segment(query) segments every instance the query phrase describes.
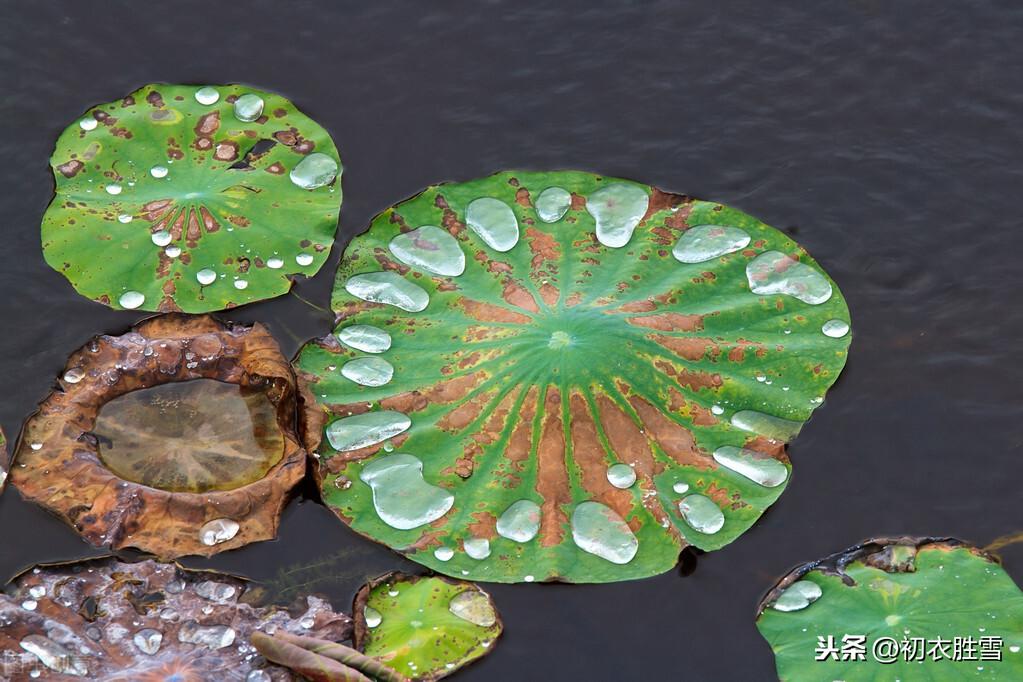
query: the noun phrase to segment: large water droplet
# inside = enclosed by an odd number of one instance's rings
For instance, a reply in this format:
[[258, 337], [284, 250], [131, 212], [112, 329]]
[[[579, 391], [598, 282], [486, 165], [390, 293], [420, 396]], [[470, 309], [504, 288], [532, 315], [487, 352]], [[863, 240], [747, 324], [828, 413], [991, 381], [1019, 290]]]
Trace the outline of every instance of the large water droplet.
[[576, 507], [571, 518], [572, 535], [574, 543], [582, 550], [616, 564], [626, 564], [634, 558], [638, 550], [638, 540], [622, 517], [605, 505], [592, 501], [584, 501]]
[[788, 475], [788, 471], [784, 464], [770, 456], [747, 449], [734, 446], [722, 446], [714, 451], [713, 458], [722, 466], [765, 487], [776, 487], [784, 483]]
[[601, 188], [587, 198], [586, 209], [596, 221], [596, 236], [603, 245], [613, 248], [623, 247], [630, 241], [636, 227], [648, 210], [649, 198], [645, 190], [638, 186], [624, 183], [614, 183]]
[[463, 539], [463, 547], [466, 554], [471, 558], [477, 560], [483, 560], [490, 556], [491, 552], [489, 540], [485, 538], [471, 537]]
[[214, 104], [219, 100], [220, 96], [219, 92], [214, 87], [206, 86], [197, 90], [194, 96], [197, 102], [206, 106]]
[[68, 383], [74, 384], [80, 382], [85, 376], [85, 372], [79, 368], [70, 368], [63, 374], [63, 380]]
[[125, 224], [132, 222], [133, 216], [126, 214], [120, 214], [117, 219], [120, 223]]
[[553, 223], [559, 221], [567, 213], [572, 201], [570, 192], [560, 187], [549, 187], [542, 191], [535, 200], [534, 205], [540, 220], [546, 223]]
[[366, 465], [359, 474], [360, 479], [372, 489], [374, 507], [381, 519], [391, 527], [401, 530], [409, 530], [432, 522], [446, 514], [453, 506], [454, 496], [446, 490], [426, 482], [422, 475], [423, 467], [422, 461], [410, 454], [398, 453], [378, 458]]
[[34, 585], [29, 590], [29, 594], [32, 598], [37, 600], [45, 597], [46, 593], [46, 587], [43, 585]]
[[434, 550], [434, 555], [437, 560], [444, 562], [449, 561], [454, 555], [454, 551], [451, 547], [442, 546]]
[[850, 328], [849, 324], [841, 320], [833, 319], [825, 322], [822, 326], [821, 330], [824, 335], [833, 338], [840, 338], [845, 336], [849, 332]]
[[411, 420], [405, 415], [399, 412], [387, 410], [380, 410], [341, 418], [329, 424], [326, 429], [326, 436], [332, 447], [339, 451], [355, 450], [382, 442], [407, 430], [411, 425]]
[[90, 131], [95, 129], [99, 123], [95, 118], [89, 117], [80, 120], [79, 124], [80, 128], [86, 131]]
[[425, 225], [409, 232], [399, 234], [390, 241], [389, 248], [394, 256], [405, 264], [422, 269], [433, 274], [444, 276], [459, 276], [465, 271], [465, 256], [454, 237], [437, 226]]
[[709, 534], [717, 533], [723, 527], [725, 520], [723, 513], [718, 505], [708, 497], [698, 494], [690, 494], [678, 503], [679, 510], [685, 521], [698, 532]]
[[817, 600], [822, 596], [822, 588], [816, 583], [809, 580], [799, 580], [788, 586], [772, 605], [775, 610], [786, 612], [801, 610]]
[[777, 251], [768, 251], [759, 255], [746, 266], [746, 273], [751, 291], [760, 295], [782, 294], [791, 296], [807, 304], [816, 305], [826, 302], [832, 295], [832, 286], [823, 275], [812, 267], [791, 258]]
[[233, 286], [238, 290], [245, 290], [248, 286], [248, 281], [244, 279], [238, 279], [233, 281]]
[[490, 599], [481, 590], [471, 588], [458, 594], [451, 599], [449, 606], [450, 612], [460, 618], [481, 627], [492, 627], [497, 621], [497, 616]]
[[150, 170], [150, 174], [155, 178], [159, 179], [164, 178], [168, 175], [169, 171], [165, 166], [159, 165], [155, 165]]
[[748, 246], [751, 240], [750, 236], [743, 230], [737, 227], [714, 225], [698, 225], [686, 231], [673, 248], [673, 256], [681, 262], [689, 264], [701, 263], [739, 250]]
[[262, 114], [264, 106], [264, 102], [262, 98], [257, 95], [251, 93], [240, 96], [234, 103], [234, 114], [237, 119], [244, 122], [252, 122], [258, 119]]
[[262, 669], [254, 669], [249, 672], [245, 679], [245, 682], [273, 682], [273, 679], [267, 671]]
[[337, 337], [340, 342], [354, 349], [370, 353], [381, 353], [390, 349], [392, 340], [389, 333], [376, 327], [369, 325], [356, 324], [343, 328], [337, 332]]
[[140, 307], [145, 301], [145, 296], [141, 292], [133, 291], [125, 291], [119, 298], [118, 302], [121, 307], [127, 309], [135, 309]]
[[637, 477], [634, 468], [628, 464], [618, 463], [608, 468], [606, 476], [610, 483], [617, 488], [624, 489], [630, 488], [635, 482]]
[[201, 527], [199, 533], [200, 540], [207, 546], [213, 546], [227, 541], [235, 537], [240, 529], [240, 525], [236, 521], [224, 518], [220, 518], [208, 522]]
[[503, 537], [521, 543], [525, 543], [536, 537], [540, 527], [541, 509], [535, 502], [528, 500], [518, 500], [511, 505], [501, 514], [496, 523], [497, 532]]
[[196, 278], [199, 283], [204, 286], [212, 284], [217, 278], [215, 271], [209, 268], [200, 269], [196, 274]]
[[519, 238], [519, 229], [517, 220], [511, 208], [502, 201], [489, 197], [481, 197], [470, 202], [466, 210], [466, 223], [487, 245], [499, 252], [506, 252], [515, 246]]
[[393, 366], [384, 359], [376, 357], [361, 357], [348, 361], [341, 369], [342, 375], [355, 383], [366, 386], [375, 387], [384, 385], [391, 381], [393, 374]]
[[304, 157], [290, 172], [290, 180], [300, 188], [310, 190], [325, 186], [333, 182], [339, 172], [339, 163], [325, 153], [313, 152]]
[[787, 441], [795, 437], [802, 428], [802, 422], [790, 420], [751, 410], [742, 410], [734, 414], [731, 419], [731, 424], [740, 429], [776, 440]]
[[685, 482], [675, 482], [672, 487], [674, 492], [680, 494], [687, 492], [689, 489], [689, 484]]
[[308, 266], [312, 264], [315, 258], [311, 254], [303, 252], [296, 255], [295, 260], [298, 265], [304, 267]]
[[84, 676], [88, 674], [87, 666], [80, 658], [72, 654], [69, 650], [45, 636], [34, 634], [30, 634], [20, 640], [21, 648], [37, 657], [42, 664], [54, 672], [75, 676]]
[[429, 296], [425, 290], [392, 271], [384, 271], [359, 274], [350, 277], [345, 284], [345, 289], [354, 296], [363, 300], [391, 305], [410, 312], [418, 312], [424, 310], [429, 302]]
[[114, 183], [105, 186], [105, 191], [109, 194], [114, 195], [120, 195], [123, 189], [121, 185]]
[[170, 232], [165, 230], [159, 230], [151, 234], [151, 241], [156, 245], [162, 247], [166, 246], [172, 242], [172, 236]]
[[197, 595], [205, 599], [219, 603], [228, 603], [235, 595], [238, 592], [235, 586], [210, 580], [206, 580], [199, 583], [195, 586], [195, 591]]
[[165, 255], [169, 258], [176, 258], [181, 255], [181, 248], [177, 246], [168, 246], [164, 251]]
[[224, 648], [233, 644], [237, 633], [230, 627], [223, 625], [202, 626], [193, 620], [184, 622], [178, 632], [178, 639], [182, 642], [202, 645], [214, 650]]
[[382, 621], [382, 616], [378, 610], [365, 605], [363, 613], [367, 627], [374, 628], [380, 625]]
[[274, 269], [279, 269], [283, 267], [284, 263], [283, 259], [276, 257], [272, 257], [266, 260], [267, 267]]
[[135, 633], [133, 637], [133, 641], [136, 647], [143, 653], [149, 655], [155, 655], [159, 650], [162, 643], [163, 635], [160, 631], [150, 628], [145, 628]]

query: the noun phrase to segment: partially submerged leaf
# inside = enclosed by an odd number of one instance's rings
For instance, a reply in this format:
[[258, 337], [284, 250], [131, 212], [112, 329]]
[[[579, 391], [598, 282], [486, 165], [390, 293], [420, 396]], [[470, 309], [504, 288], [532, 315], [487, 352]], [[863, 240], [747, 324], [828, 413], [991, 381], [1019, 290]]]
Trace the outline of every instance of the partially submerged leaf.
[[51, 159], [57, 192], [42, 221], [43, 252], [48, 264], [66, 276], [79, 293], [115, 308], [195, 312], [219, 310], [287, 293], [294, 275], [315, 275], [328, 256], [336, 228], [341, 196], [339, 180], [342, 168], [330, 134], [281, 96], [240, 85], [205, 86], [154, 84], [143, 87], [120, 100], [91, 108], [60, 135]]
[[0, 495], [5, 490], [8, 474], [8, 453], [6, 437], [1, 427], [0, 430]]
[[261, 326], [228, 325], [211, 318], [168, 315], [149, 319], [122, 336], [98, 336], [70, 357], [58, 387], [24, 426], [11, 479], [22, 495], [64, 518], [91, 543], [115, 548], [134, 547], [165, 557], [206, 555], [275, 537], [279, 515], [291, 491], [304, 477], [306, 454], [295, 433], [296, 385], [294, 374], [267, 330]]
[[[837, 287], [802, 249], [784, 234], [739, 211], [627, 181], [568, 171], [548, 173], [501, 173], [472, 182], [435, 186], [377, 216], [366, 233], [352, 240], [341, 262], [332, 302], [339, 321], [334, 334], [305, 346], [295, 362], [327, 418], [319, 475], [325, 501], [344, 522], [439, 572], [475, 580], [604, 582], [644, 577], [668, 571], [688, 544], [710, 551], [726, 545], [750, 527], [785, 487], [790, 470], [784, 447], [819, 404], [844, 365], [850, 339], [848, 309]], [[309, 449], [316, 447], [316, 428], [305, 428]]]
[[71, 564], [39, 567], [18, 577], [0, 597], [0, 652], [8, 670], [19, 670], [42, 679], [86, 679], [131, 682], [166, 680], [246, 680], [264, 682], [300, 679], [284, 668], [269, 664], [254, 655], [246, 643], [254, 631], [283, 632], [337, 640], [349, 637], [353, 623], [346, 615], [334, 612], [327, 601], [308, 595], [294, 617], [280, 607], [254, 607], [243, 599], [247, 583], [232, 576], [185, 570], [177, 566], [148, 560], [132, 563], [107, 558]]
[[473, 584], [440, 577], [412, 576], [400, 573], [391, 573], [370, 582], [359, 591], [353, 606], [355, 647], [367, 655], [378, 659], [400, 673], [414, 680], [435, 680], [446, 676], [488, 653], [504, 628], [489, 595]]
[[843, 680], [989, 679], [1011, 681], [1023, 679], [1023, 593], [991, 555], [952, 539], [894, 538], [873, 540], [793, 570], [772, 589], [760, 605], [757, 626], [774, 651], [779, 679], [793, 682], [812, 679]]

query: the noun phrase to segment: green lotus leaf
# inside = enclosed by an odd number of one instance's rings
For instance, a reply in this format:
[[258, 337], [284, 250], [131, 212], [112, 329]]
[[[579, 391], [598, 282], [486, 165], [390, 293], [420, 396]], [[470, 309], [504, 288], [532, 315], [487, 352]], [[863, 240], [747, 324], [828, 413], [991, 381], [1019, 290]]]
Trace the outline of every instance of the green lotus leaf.
[[367, 583], [357, 594], [353, 608], [355, 623], [354, 643], [356, 648], [413, 680], [437, 680], [487, 654], [502, 631], [503, 626], [489, 595], [473, 584], [440, 577], [411, 576], [395, 572]]
[[872, 540], [822, 560], [796, 568], [773, 588], [760, 605], [757, 627], [775, 652], [778, 675], [782, 681], [823, 680], [867, 681], [880, 680], [954, 680], [975, 679], [1015, 681], [1023, 679], [1023, 593], [991, 555], [952, 539], [897, 538]]
[[569, 171], [546, 173], [501, 173], [467, 183], [436, 186], [378, 215], [367, 232], [352, 241], [341, 262], [332, 305], [339, 319], [334, 334], [306, 345], [295, 361], [327, 415], [319, 474], [325, 502], [351, 527], [442, 573], [473, 580], [604, 582], [648, 577], [671, 569], [685, 546], [716, 550], [742, 534], [782, 493], [791, 469], [783, 448], [820, 404], [845, 363], [849, 340], [849, 310], [835, 285], [797, 244], [780, 232], [733, 208], [671, 194], [634, 182]]
[[341, 201], [339, 156], [329, 134], [282, 96], [240, 85], [206, 86], [151, 84], [117, 101], [91, 108], [60, 135], [51, 159], [56, 193], [41, 222], [44, 259], [67, 278], [79, 293], [115, 308], [198, 313], [223, 309], [287, 293], [296, 275], [313, 276], [327, 259], [335, 231]]

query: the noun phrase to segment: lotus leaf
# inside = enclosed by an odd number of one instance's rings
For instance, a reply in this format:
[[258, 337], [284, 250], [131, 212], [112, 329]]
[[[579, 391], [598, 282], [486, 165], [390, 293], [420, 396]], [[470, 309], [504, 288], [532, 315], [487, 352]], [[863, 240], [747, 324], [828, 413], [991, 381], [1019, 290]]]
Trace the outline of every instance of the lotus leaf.
[[893, 538], [872, 540], [827, 558], [801, 566], [789, 573], [761, 602], [757, 626], [774, 651], [780, 680], [843, 680], [850, 682], [874, 680], [951, 680], [984, 679], [1012, 681], [1023, 679], [1023, 594], [992, 556], [952, 539]]
[[279, 515], [292, 489], [304, 478], [306, 455], [295, 432], [296, 382], [293, 372], [265, 327], [224, 324], [208, 316], [196, 317], [172, 314], [149, 319], [122, 336], [98, 336], [70, 357], [58, 385], [26, 424], [16, 452], [11, 481], [26, 499], [35, 501], [67, 521], [92, 544], [115, 548], [134, 547], [165, 557], [207, 555], [276, 536]]
[[91, 108], [60, 135], [51, 159], [56, 186], [54, 198], [42, 220], [42, 241], [45, 260], [69, 280], [80, 294], [115, 308], [198, 313], [223, 309], [287, 293], [295, 276], [316, 274], [328, 256], [336, 228], [341, 199], [339, 155], [328, 133], [282, 96], [240, 85], [204, 86], [154, 84], [143, 87], [120, 100]]
[[686, 546], [717, 550], [743, 533], [783, 491], [791, 470], [784, 447], [821, 402], [845, 363], [849, 340], [849, 311], [836, 286], [803, 250], [784, 234], [737, 210], [624, 180], [566, 171], [547, 173], [501, 173], [471, 182], [435, 186], [375, 217], [368, 231], [352, 241], [342, 258], [332, 301], [338, 322], [334, 334], [306, 345], [295, 361], [326, 418], [319, 476], [325, 502], [351, 527], [437, 571], [474, 580], [604, 582], [639, 578], [668, 571]]

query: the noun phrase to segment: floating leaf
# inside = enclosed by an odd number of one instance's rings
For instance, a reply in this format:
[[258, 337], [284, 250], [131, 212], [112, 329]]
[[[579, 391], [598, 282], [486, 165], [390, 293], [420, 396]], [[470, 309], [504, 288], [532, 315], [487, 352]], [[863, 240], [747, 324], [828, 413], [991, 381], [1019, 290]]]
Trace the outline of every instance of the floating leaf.
[[490, 596], [473, 584], [440, 577], [411, 576], [400, 573], [391, 573], [368, 583], [358, 592], [352, 609], [355, 620], [354, 646], [367, 655], [378, 659], [400, 673], [414, 680], [437, 680], [489, 653], [503, 627]]
[[8, 452], [6, 438], [2, 429], [0, 429], [0, 495], [5, 490], [8, 474], [7, 465], [8, 459]]
[[[342, 259], [332, 302], [339, 319], [334, 334], [307, 345], [295, 361], [327, 418], [319, 473], [325, 501], [344, 522], [439, 572], [474, 580], [603, 582], [638, 578], [668, 571], [687, 545], [713, 551], [741, 535], [781, 493], [791, 472], [784, 447], [820, 403], [846, 361], [849, 313], [839, 290], [804, 251], [782, 233], [733, 208], [665, 193], [642, 184], [576, 172], [504, 173], [462, 184], [437, 185], [375, 217], [369, 231], [353, 240]], [[387, 362], [386, 372], [367, 372], [365, 382], [344, 369], [371, 356]], [[845, 334], [836, 334], [833, 320], [845, 324]]]
[[99, 336], [71, 356], [57, 388], [27, 422], [18, 446], [11, 480], [25, 498], [41, 504], [73, 525], [90, 543], [118, 548], [132, 546], [167, 558], [193, 554], [209, 555], [275, 536], [280, 513], [292, 488], [304, 477], [306, 454], [295, 433], [296, 384], [294, 374], [267, 330], [261, 326], [225, 325], [208, 316], [165, 315], [147, 320], [122, 336]]
[[57, 192], [42, 221], [43, 252], [48, 264], [66, 276], [80, 294], [115, 308], [198, 313], [223, 309], [287, 293], [294, 275], [313, 276], [326, 260], [333, 240], [341, 199], [339, 180], [342, 169], [335, 146], [327, 132], [281, 96], [240, 85], [198, 86], [156, 84], [144, 86], [121, 100], [93, 107], [61, 134], [51, 159]]
[[876, 539], [792, 571], [769, 593], [760, 606], [757, 627], [774, 650], [779, 678], [790, 681], [818, 679], [841, 680], [991, 679], [1008, 681], [1023, 679], [1023, 594], [991, 555], [950, 539]]
[[132, 682], [164, 680], [298, 680], [289, 671], [254, 657], [244, 644], [256, 630], [343, 640], [351, 634], [352, 622], [346, 615], [334, 612], [328, 602], [313, 596], [305, 597], [295, 617], [280, 607], [254, 607], [245, 600], [246, 582], [232, 576], [185, 570], [177, 566], [148, 560], [133, 564], [109, 558], [70, 564], [40, 567], [18, 577], [0, 598], [0, 648], [7, 671], [17, 670], [42, 679], [84, 679]]

